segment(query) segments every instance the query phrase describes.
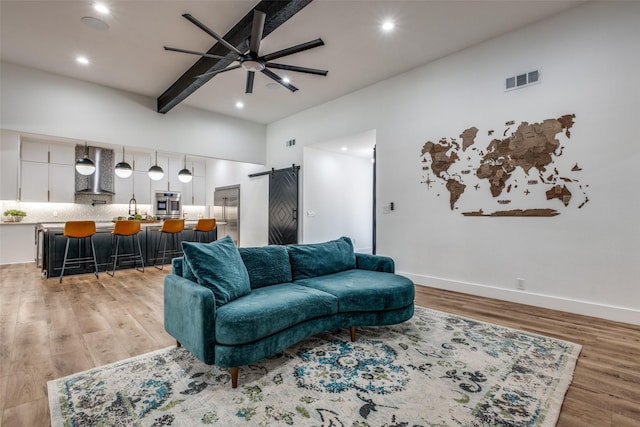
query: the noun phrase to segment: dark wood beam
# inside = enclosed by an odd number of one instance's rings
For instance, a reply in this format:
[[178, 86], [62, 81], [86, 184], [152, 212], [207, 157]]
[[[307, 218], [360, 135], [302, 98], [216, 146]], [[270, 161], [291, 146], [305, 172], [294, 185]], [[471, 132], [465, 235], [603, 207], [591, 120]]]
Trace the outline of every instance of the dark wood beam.
[[[220, 43], [216, 43], [206, 53], [214, 55], [225, 56], [225, 59], [216, 59], [204, 57], [200, 58], [161, 95], [157, 99], [157, 112], [165, 114], [216, 75], [196, 80], [196, 76], [209, 72], [223, 69], [230, 65], [237, 55], [229, 50]], [[313, 0], [281, 0], [277, 1], [261, 0], [255, 8], [267, 14], [262, 38], [264, 38], [311, 2]], [[251, 36], [253, 17], [253, 10], [246, 15], [230, 30], [222, 38], [242, 52], [248, 51], [247, 39]], [[199, 31], [195, 26], [193, 31]], [[215, 7], [215, 3], [211, 4]]]

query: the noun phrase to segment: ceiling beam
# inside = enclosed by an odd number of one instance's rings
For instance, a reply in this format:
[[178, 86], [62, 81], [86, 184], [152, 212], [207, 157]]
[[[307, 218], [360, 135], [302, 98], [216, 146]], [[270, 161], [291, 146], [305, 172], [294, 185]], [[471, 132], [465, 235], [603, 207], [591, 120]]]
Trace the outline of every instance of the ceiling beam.
[[[237, 54], [230, 51], [220, 43], [216, 42], [206, 53], [214, 55], [226, 56], [226, 59], [217, 59], [201, 57], [161, 95], [157, 99], [157, 112], [165, 114], [210, 80], [214, 75], [197, 79], [196, 76], [209, 72], [223, 69], [232, 63]], [[313, 0], [281, 0], [277, 1], [263, 0], [254, 8], [267, 14], [262, 38], [264, 38], [311, 2]], [[222, 37], [241, 52], [245, 52], [249, 49], [246, 43], [251, 34], [253, 18], [253, 10], [246, 14], [236, 25]]]

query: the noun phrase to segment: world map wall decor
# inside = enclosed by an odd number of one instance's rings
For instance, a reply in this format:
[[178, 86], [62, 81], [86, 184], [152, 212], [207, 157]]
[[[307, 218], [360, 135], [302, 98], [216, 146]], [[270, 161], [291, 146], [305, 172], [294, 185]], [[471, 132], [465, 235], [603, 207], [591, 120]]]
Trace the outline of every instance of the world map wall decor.
[[582, 169], [577, 162], [563, 170], [558, 160], [565, 154], [565, 145], [571, 137], [570, 131], [574, 124], [575, 114], [568, 114], [557, 118], [546, 119], [538, 123], [521, 122], [518, 126], [514, 121], [506, 121], [504, 131], [497, 137], [494, 130], [486, 130], [486, 141], [479, 137], [480, 130], [476, 127], [465, 129], [458, 137], [441, 138], [437, 143], [429, 141], [424, 144], [420, 153], [423, 175], [422, 183], [438, 196], [447, 196], [451, 211], [457, 210], [464, 199], [469, 197], [472, 209], [462, 209], [463, 216], [540, 216], [549, 217], [559, 215], [561, 207], [576, 206], [581, 209], [589, 200], [586, 193], [588, 186], [581, 182], [580, 176]]

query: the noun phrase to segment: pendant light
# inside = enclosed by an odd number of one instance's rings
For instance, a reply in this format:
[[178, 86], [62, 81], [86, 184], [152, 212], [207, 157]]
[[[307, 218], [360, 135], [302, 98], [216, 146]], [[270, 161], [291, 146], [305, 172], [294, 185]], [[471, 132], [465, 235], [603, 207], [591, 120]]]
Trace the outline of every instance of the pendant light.
[[178, 172], [178, 178], [181, 182], [185, 183], [189, 183], [192, 179], [192, 174], [190, 170], [186, 168], [186, 156], [185, 154], [184, 161], [184, 168]]
[[131, 165], [126, 162], [125, 159], [125, 148], [123, 145], [123, 149], [122, 162], [117, 163], [115, 166], [115, 173], [118, 177], [122, 178], [126, 178], [132, 175], [132, 169]]
[[86, 140], [85, 142], [84, 153], [83, 157], [77, 160], [75, 164], [75, 168], [77, 172], [83, 175], [90, 175], [94, 173], [96, 169], [95, 164], [88, 157], [88, 148]]
[[162, 179], [164, 175], [164, 171], [161, 167], [157, 165], [157, 150], [155, 153], [155, 165], [149, 168], [148, 173], [149, 178], [153, 180], [157, 181]]

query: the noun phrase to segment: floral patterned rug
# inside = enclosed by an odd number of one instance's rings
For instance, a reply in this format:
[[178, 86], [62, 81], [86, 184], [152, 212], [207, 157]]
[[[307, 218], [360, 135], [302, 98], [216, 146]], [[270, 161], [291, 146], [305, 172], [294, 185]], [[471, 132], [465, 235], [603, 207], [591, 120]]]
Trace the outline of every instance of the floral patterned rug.
[[555, 426], [581, 347], [578, 345], [416, 306], [415, 316], [410, 321], [394, 326], [357, 328], [357, 341], [351, 344], [348, 329], [326, 332], [307, 339], [267, 360], [240, 368], [239, 387], [232, 390], [228, 370], [202, 364], [183, 348], [169, 348], [48, 382], [52, 426], [196, 426], [200, 425], [241, 426], [284, 426], [289, 425], [347, 427], [388, 426]]

